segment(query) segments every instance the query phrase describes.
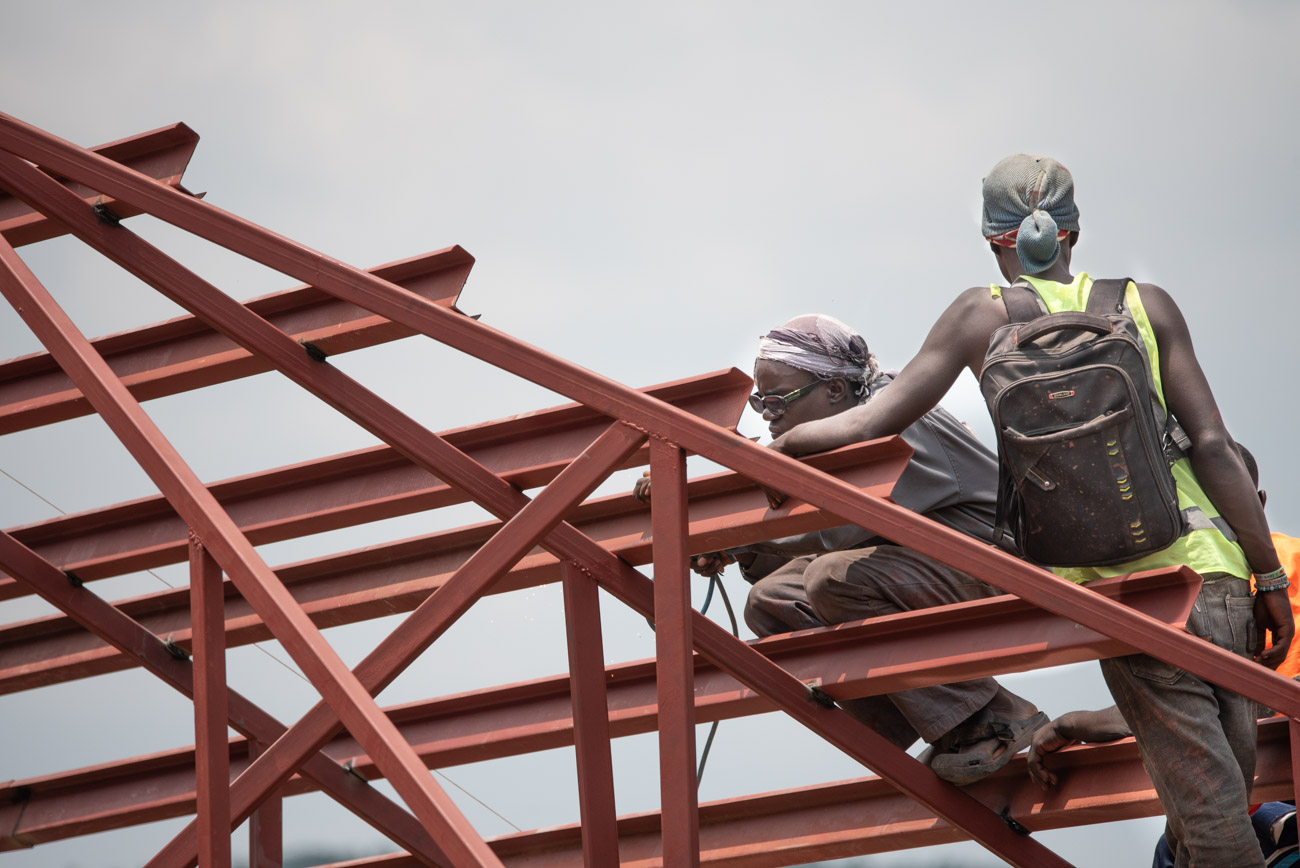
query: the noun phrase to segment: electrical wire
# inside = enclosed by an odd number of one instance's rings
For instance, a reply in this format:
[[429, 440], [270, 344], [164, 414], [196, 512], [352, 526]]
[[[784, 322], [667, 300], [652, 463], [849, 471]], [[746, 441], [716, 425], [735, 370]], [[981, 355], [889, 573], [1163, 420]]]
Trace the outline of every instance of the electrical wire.
[[[711, 579], [706, 597], [701, 609], [701, 614], [706, 614], [715, 588], [719, 591], [730, 622], [732, 634], [738, 638], [738, 625], [731, 602], [722, 583], [720, 574], [715, 574]], [[711, 725], [699, 761], [697, 769], [697, 793], [702, 782], [702, 778], [709, 754], [719, 727], [720, 721], [715, 720]]]

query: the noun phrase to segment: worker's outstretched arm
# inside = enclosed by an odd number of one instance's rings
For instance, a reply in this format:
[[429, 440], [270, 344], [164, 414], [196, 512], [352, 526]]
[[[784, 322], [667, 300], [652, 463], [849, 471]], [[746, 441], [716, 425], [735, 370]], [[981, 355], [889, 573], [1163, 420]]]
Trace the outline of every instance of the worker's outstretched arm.
[[934, 325], [920, 351], [889, 387], [859, 406], [827, 418], [798, 425], [772, 442], [770, 447], [789, 455], [803, 455], [900, 433], [939, 403], [963, 368], [970, 367], [977, 375], [992, 331], [1007, 320], [1001, 303], [990, 298], [988, 287], [977, 287], [965, 292], [948, 308]]

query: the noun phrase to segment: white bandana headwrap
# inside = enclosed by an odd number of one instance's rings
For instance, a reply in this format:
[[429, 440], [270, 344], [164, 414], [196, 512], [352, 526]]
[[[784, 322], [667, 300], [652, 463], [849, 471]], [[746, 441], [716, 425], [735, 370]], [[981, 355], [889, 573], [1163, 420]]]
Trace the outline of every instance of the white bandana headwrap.
[[869, 351], [864, 338], [838, 319], [823, 314], [806, 314], [794, 318], [761, 338], [757, 359], [778, 362], [813, 374], [823, 380], [841, 377], [852, 382], [859, 397], [866, 395], [868, 383], [875, 379], [877, 372], [876, 358]]

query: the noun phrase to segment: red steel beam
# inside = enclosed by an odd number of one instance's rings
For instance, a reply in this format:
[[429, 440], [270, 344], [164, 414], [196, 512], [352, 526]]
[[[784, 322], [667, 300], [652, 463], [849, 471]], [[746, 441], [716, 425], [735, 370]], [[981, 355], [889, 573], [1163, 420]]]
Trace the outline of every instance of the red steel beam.
[[[723, 868], [773, 868], [964, 841], [963, 831], [925, 810], [880, 779], [872, 777], [710, 802], [700, 806], [701, 864]], [[1014, 759], [1005, 769], [965, 788], [980, 802], [1007, 814], [1033, 832], [1161, 815], [1162, 809], [1131, 738], [1116, 743], [1070, 747], [1052, 758], [1061, 775], [1061, 786], [1045, 792], [1029, 780], [1023, 758]], [[579, 863], [580, 828], [572, 825], [508, 835], [488, 841], [509, 868], [571, 868]], [[1285, 720], [1261, 721], [1258, 737], [1257, 774], [1252, 798], [1261, 801], [1295, 798], [1295, 789], [1286, 771], [1288, 744]], [[620, 865], [626, 868], [660, 868], [664, 863], [659, 853], [660, 817], [656, 812], [626, 816], [619, 820]], [[412, 868], [417, 864], [403, 853], [348, 861], [320, 868]]]
[[229, 714], [227, 702], [223, 605], [220, 568], [198, 539], [191, 538], [191, 598], [193, 602], [195, 629], [193, 663], [197, 674], [193, 699], [194, 705], [198, 830], [202, 864], [228, 868], [231, 858], [230, 835], [227, 819], [229, 815], [229, 753], [226, 734]]
[[[358, 272], [259, 229], [229, 219], [217, 211], [194, 211], [161, 191], [140, 187], [129, 175], [10, 120], [0, 136], [19, 140], [16, 147], [46, 149], [41, 161], [71, 156], [73, 167], [103, 174], [110, 182], [123, 181], [129, 193], [150, 200], [150, 211], [287, 273], [327, 272], [330, 291], [400, 318], [393, 287], [367, 281]], [[1001, 564], [1009, 574], [1001, 577], [1002, 585], [1057, 612], [1073, 611], [1079, 620], [1095, 626], [1138, 635], [1159, 656], [1177, 658], [1195, 672], [1219, 681], [1218, 674], [1237, 675], [1251, 696], [1266, 699], [1270, 692], [1280, 693], [1284, 710], [1300, 716], [1300, 687], [1289, 697], [1276, 675], [1271, 681], [1215, 649], [1197, 648], [1192, 641], [1090, 597], [1082, 588], [1053, 588], [1040, 594], [1028, 573], [1019, 573], [1004, 555], [977, 552], [975, 544], [954, 534], [937, 536], [956, 551], [940, 554], [940, 560], [971, 568], [961, 555], [974, 559], [976, 575], [989, 578]], [[655, 428], [667, 422], [683, 445], [708, 456], [722, 456], [714, 448], [728, 449], [711, 432], [703, 431], [655, 405], [642, 403], [588, 373], [490, 331], [467, 332], [440, 319], [427, 308], [405, 301], [400, 304], [425, 333], [543, 383], [556, 384], [561, 391], [598, 406], [611, 401], [626, 406], [612, 415]], [[801, 475], [780, 457], [741, 448], [728, 455], [724, 463], [805, 497], [821, 496], [834, 503], [835, 511], [913, 547], [926, 547], [928, 533], [910, 516], [828, 482]], [[984, 828], [975, 834], [991, 836], [980, 840], [1006, 856], [1010, 842], [999, 845], [990, 842], [1001, 837], [995, 828]], [[798, 698], [775, 672], [770, 688], [786, 691], [791, 709]], [[930, 805], [952, 800], [936, 792], [929, 795]], [[827, 734], [836, 724], [809, 720]], [[763, 666], [751, 660], [755, 679]], [[983, 821], [973, 815], [967, 826]], [[627, 583], [637, 584], [631, 576], [623, 576]], [[719, 645], [718, 654], [732, 650]]]
[[[488, 522], [277, 568], [277, 575], [319, 627], [334, 626], [410, 610], [438, 588], [500, 525]], [[132, 662], [61, 614], [0, 627], [0, 694], [128, 668]], [[691, 480], [691, 536], [686, 546], [696, 553], [817, 529], [837, 523], [832, 517], [805, 504], [777, 513], [768, 511], [765, 499], [749, 481], [729, 472]], [[650, 560], [652, 543], [646, 506], [628, 495], [602, 498], [585, 504], [570, 518], [580, 529], [629, 563], [642, 564]], [[898, 438], [867, 444], [859, 444], [809, 459], [810, 463], [869, 491], [886, 494], [905, 467], [911, 450]], [[176, 588], [116, 604], [156, 635], [169, 635], [180, 647], [189, 647], [190, 633], [187, 591]], [[227, 644], [237, 646], [269, 637], [269, 631], [250, 605], [227, 583]], [[528, 555], [492, 590], [499, 593], [558, 580], [558, 560], [545, 552]]]
[[260, 263], [303, 280], [366, 309], [402, 321], [431, 338], [627, 422], [801, 499], [819, 502], [843, 518], [931, 556], [1084, 625], [1130, 637], [1141, 650], [1216, 683], [1232, 683], [1241, 693], [1300, 719], [1300, 686], [1215, 646], [1168, 629], [1067, 582], [1043, 582], [1038, 569], [950, 529], [927, 526], [920, 517], [903, 508], [862, 496], [847, 486], [803, 472], [796, 461], [752, 444], [746, 445], [608, 379], [531, 346], [476, 321], [454, 315], [348, 265], [200, 201], [159, 186], [114, 163], [6, 115], [0, 114], [0, 148], [100, 188], [149, 211], [152, 215]]
[[[213, 483], [208, 488], [254, 544], [262, 544], [464, 502], [468, 496], [416, 464], [389, 445], [348, 452]], [[180, 561], [186, 554], [188, 528], [164, 498], [159, 495], [10, 529], [15, 537], [85, 582]], [[568, 404], [445, 432], [440, 436], [516, 486], [525, 489], [542, 486], [608, 426], [609, 418], [581, 405]], [[645, 391], [723, 427], [735, 427], [752, 383], [749, 377], [735, 368], [648, 387]], [[0, 600], [29, 593], [22, 584], [0, 578]], [[645, 462], [642, 455], [628, 465]]]
[[[877, 777], [707, 803], [700, 808], [701, 864], [723, 868], [768, 868], [900, 850], [965, 840], [964, 832], [908, 799]], [[1014, 760], [1004, 770], [963, 789], [994, 811], [1007, 813], [1032, 832], [1161, 815], [1161, 806], [1130, 738], [1117, 743], [1069, 748], [1053, 758], [1062, 770], [1061, 786], [1047, 793], [1029, 780], [1022, 757]], [[577, 864], [577, 829], [571, 826], [500, 837], [489, 842], [510, 868], [560, 868]], [[1258, 735], [1259, 757], [1253, 800], [1293, 799], [1296, 792], [1284, 770], [1288, 745], [1283, 721], [1263, 722]], [[664, 864], [657, 850], [659, 816], [644, 813], [620, 819], [620, 864], [626, 868], [658, 868]], [[413, 864], [402, 855], [348, 862], [349, 868], [405, 868]]]
[[[642, 442], [642, 433], [618, 422], [534, 498], [520, 509], [489, 542], [474, 553], [438, 593], [431, 596], [358, 664], [353, 677], [367, 690], [377, 694], [463, 614], [519, 557], [560, 522], [564, 514], [587, 495]], [[305, 758], [325, 744], [338, 729], [338, 711], [321, 701], [235, 781], [232, 798], [232, 826], [242, 821], [268, 791], [280, 785]], [[190, 825], [152, 860], [156, 865], [190, 864], [194, 824]]]
[[[190, 699], [195, 695], [194, 667], [167, 645], [81, 585], [69, 582], [64, 574], [7, 534], [0, 533], [0, 563], [33, 585], [42, 598], [70, 613], [82, 625], [138, 659], [147, 670]], [[317, 782], [325, 793], [410, 852], [421, 855], [431, 865], [444, 865], [442, 854], [422, 826], [413, 817], [326, 756], [317, 754], [303, 767], [303, 774]], [[92, 786], [76, 795], [89, 810], [89, 817], [66, 815], [55, 820], [62, 836], [84, 833], [105, 814], [128, 804], [149, 814], [176, 802], [158, 791], [131, 790], [128, 798], [95, 790]], [[6, 828], [14, 830], [12, 836], [0, 842], [0, 850], [27, 847], [45, 840], [43, 824], [25, 811], [25, 803], [32, 793], [41, 793], [53, 778], [47, 778], [11, 792], [13, 813]], [[286, 727], [232, 689], [226, 692], [232, 728], [265, 744], [280, 738]], [[195, 758], [191, 753], [186, 768], [192, 782]], [[112, 764], [91, 779], [102, 782]], [[187, 809], [193, 811], [193, 792], [188, 795]], [[34, 821], [18, 826], [20, 816]], [[144, 795], [145, 805], [137, 803]]]
[[574, 562], [565, 562], [561, 567], [568, 656], [570, 669], [570, 688], [584, 868], [604, 868], [618, 863], [618, 837], [603, 646], [597, 585]]
[[[271, 366], [192, 316], [185, 316], [95, 339], [92, 344], [138, 401], [149, 400], [269, 371]], [[330, 356], [410, 336], [410, 329], [339, 300], [310, 286], [301, 286], [244, 302], [247, 306], [296, 339], [308, 342]], [[47, 351], [0, 362], [0, 435], [90, 414], [93, 409]], [[369, 271], [439, 305], [453, 310], [474, 259], [458, 246], [373, 268]]]
[[[385, 767], [391, 782], [414, 812], [433, 832], [454, 865], [499, 866], [498, 861], [397, 732], [252, 547], [115, 376], [7, 242], [0, 241], [0, 290], [91, 402], [106, 423], [212, 553], [246, 598], [250, 599], [304, 673], [354, 733], [364, 740]], [[9, 171], [27, 174], [30, 168], [9, 156], [0, 159]]]
[[698, 866], [699, 848], [694, 701], [694, 665], [692, 647], [688, 529], [685, 453], [663, 440], [651, 440], [650, 469], [656, 494], [652, 506], [652, 525], [654, 541], [654, 619], [656, 662], [656, 702], [658, 709], [660, 799], [663, 822], [661, 851], [666, 864], [676, 866]]
[[[1076, 662], [1129, 652], [1129, 647], [1009, 596], [759, 640], [753, 646], [801, 682], [818, 682], [837, 700], [942, 682]], [[0, 787], [0, 804], [23, 803], [0, 811], [0, 829], [20, 822], [24, 841], [47, 841], [181, 815], [194, 810], [194, 752], [182, 750]], [[386, 712], [429, 767], [440, 767], [482, 761], [575, 744], [570, 677], [558, 676], [389, 708]], [[1098, 582], [1098, 591], [1172, 625], [1182, 625], [1199, 588], [1199, 577], [1181, 568]], [[608, 686], [608, 730], [617, 737], [654, 731], [658, 714], [653, 660], [610, 666], [602, 679]], [[696, 721], [705, 722], [773, 711], [776, 706], [701, 658], [695, 659]], [[342, 734], [325, 748], [326, 754], [368, 780], [382, 774], [354, 740]], [[247, 767], [246, 744], [238, 740], [232, 743], [232, 764], [238, 772]], [[313, 782], [295, 777], [284, 792], [297, 795], [315, 789]], [[11, 839], [0, 838], [0, 851], [13, 846]], [[150, 793], [150, 801], [141, 803], [140, 793]]]
[[[199, 135], [183, 123], [179, 123], [92, 148], [94, 152], [172, 187], [178, 186], [199, 139]], [[59, 221], [50, 219], [7, 193], [0, 191], [0, 233], [12, 246], [17, 247], [66, 234], [67, 230]], [[121, 218], [137, 215], [142, 210], [107, 197], [101, 201]], [[63, 181], [64, 185], [87, 202], [97, 203], [102, 199], [97, 192], [79, 183]]]
[[[112, 229], [112, 237], [98, 224], [85, 225], [84, 215], [74, 205], [64, 218], [84, 238], [166, 293], [171, 290], [194, 305], [213, 324], [275, 359], [275, 366], [366, 426], [382, 428], [387, 438], [429, 467], [451, 467], [469, 489], [496, 503], [500, 514], [507, 515], [523, 507], [518, 491], [439, 439], [413, 424], [409, 418], [374, 397], [328, 366], [311, 366], [302, 355], [283, 347], [284, 335], [236, 304], [233, 308], [224, 297], [123, 229]], [[229, 564], [222, 563], [237, 581], [247, 579], [244, 595], [275, 594], [279, 591], [256, 570], [243, 572], [249, 565], [258, 566], [254, 552], [234, 552]], [[299, 612], [290, 600], [270, 599], [262, 606], [275, 617], [286, 616], [280, 626], [292, 629], [285, 644], [297, 648], [300, 636], [311, 639], [310, 627], [296, 622]], [[384, 726], [370, 717], [371, 708], [362, 697], [351, 694], [338, 710], [372, 737]], [[238, 813], [255, 804], [282, 780], [287, 768], [246, 791], [235, 809]], [[249, 771], [276, 766], [270, 758], [281, 745], [294, 744], [295, 762], [300, 762], [312, 752], [304, 747], [306, 737], [300, 736], [279, 741]], [[6, 179], [19, 178], [40, 187], [44, 179], [14, 161], [3, 161]], [[193, 843], [182, 843], [179, 851], [171, 846], [150, 865], [183, 864], [195, 856], [183, 854]], [[340, 673], [330, 673], [330, 685], [350, 691], [355, 684]], [[201, 502], [206, 491], [187, 484], [183, 495]], [[235, 535], [217, 542], [237, 549], [242, 541]], [[401, 753], [403, 747], [380, 738], [377, 745]], [[184, 515], [192, 523], [209, 518], [205, 510], [203, 515]], [[61, 191], [43, 192], [52, 202], [64, 195]], [[397, 768], [404, 774], [411, 770], [404, 759]], [[303, 656], [317, 662], [310, 648], [302, 650]], [[327, 655], [321, 662], [332, 665], [333, 659]], [[416, 804], [417, 812], [428, 804]], [[125, 395], [117, 403], [126, 405]], [[597, 548], [592, 553], [606, 554]], [[181, 837], [188, 840], [189, 830]]]
[[[469, 328], [386, 283], [207, 206], [144, 184], [127, 171], [7, 117], [0, 121], [0, 146], [86, 178], [91, 176], [168, 221], [288, 274], [316, 276], [324, 289], [380, 313], [407, 321], [428, 335], [662, 436], [666, 430], [682, 445], [783, 490], [827, 504], [837, 514], [918, 549], [938, 543], [937, 559], [996, 582], [1040, 605], [1093, 627], [1139, 638], [1139, 645], [1162, 659], [1175, 659], [1195, 673], [1219, 682], [1233, 676], [1244, 692], [1300, 718], [1300, 688], [1273, 673], [1258, 673], [1232, 655], [1179, 634], [1063, 582], [1042, 582], [1032, 569], [948, 530], [928, 528], [906, 510], [866, 498], [847, 487], [800, 470], [795, 462], [754, 447], [719, 440], [716, 432], [615, 384], [478, 324]], [[799, 708], [797, 687], [724, 639], [707, 638], [710, 654], [729, 659], [765, 690], [780, 695], [779, 704], [853, 756], [887, 755], [888, 777], [903, 788], [965, 825], [982, 843], [1018, 864], [1029, 864], [1030, 854], [1060, 865], [1050, 854], [1012, 839], [977, 810], [967, 811], [965, 802], [946, 789], [934, 789], [924, 774], [920, 786], [898, 777], [911, 767], [898, 764], [886, 743], [862, 750], [851, 743], [851, 730], [861, 739], [869, 730]], [[641, 594], [638, 579], [605, 561], [603, 583], [629, 602]], [[595, 562], [604, 557], [562, 525], [551, 543], [578, 546]], [[485, 501], [510, 496], [485, 477], [480, 481]]]

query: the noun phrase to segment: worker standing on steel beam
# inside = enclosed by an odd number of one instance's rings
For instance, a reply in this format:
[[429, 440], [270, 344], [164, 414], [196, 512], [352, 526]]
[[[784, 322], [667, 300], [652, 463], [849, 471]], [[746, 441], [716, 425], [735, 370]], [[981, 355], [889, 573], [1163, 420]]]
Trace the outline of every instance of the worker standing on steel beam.
[[[1183, 315], [1169, 294], [1154, 284], [1127, 282], [1121, 299], [1153, 353], [1150, 389], [1180, 424], [1190, 441], [1190, 455], [1172, 465], [1180, 508], [1224, 518], [1234, 541], [1216, 523], [1189, 524], [1173, 544], [1138, 561], [1094, 568], [1057, 570], [1074, 581], [1184, 563], [1205, 577], [1187, 628], [1219, 646], [1274, 668], [1285, 658], [1295, 630], [1287, 595], [1288, 581], [1272, 545], [1264, 513], [1196, 357]], [[1180, 868], [1259, 868], [1264, 865], [1246, 811], [1255, 755], [1255, 706], [1247, 699], [1146, 654], [1102, 660], [1103, 673], [1125, 721], [1132, 730], [1168, 817], [1168, 838]], [[1090, 275], [1070, 273], [1071, 253], [1079, 237], [1071, 174], [1055, 159], [1021, 154], [1000, 161], [983, 183], [984, 233], [1005, 279], [1029, 285], [1049, 312], [1083, 310], [1093, 284]], [[965, 367], [980, 377], [993, 336], [1010, 322], [1001, 286], [965, 290], [938, 319], [917, 356], [879, 398], [832, 417], [798, 426], [773, 442], [772, 448], [795, 456], [900, 432], [937, 404]], [[1263, 632], [1272, 633], [1272, 647], [1263, 651]], [[1253, 571], [1259, 589], [1253, 600], [1249, 580]]]
[[[745, 608], [746, 623], [760, 637], [995, 596], [1002, 592], [962, 572], [851, 525], [693, 557], [695, 572], [711, 577], [733, 561], [752, 585]], [[1000, 686], [992, 677], [843, 701], [840, 706], [903, 749], [922, 739], [931, 746], [925, 757], [936, 774], [956, 784], [970, 783], [1005, 766], [1047, 719], [1033, 704]], [[800, 423], [829, 417], [871, 400], [888, 389], [894, 375], [880, 370], [863, 337], [832, 316], [809, 314], [795, 318], [761, 338], [754, 373], [757, 392], [749, 398], [753, 409], [762, 413], [774, 438]], [[937, 407], [902, 433], [914, 454], [890, 495], [896, 503], [986, 542], [993, 539], [997, 479], [996, 458], [960, 421]], [[649, 474], [638, 481], [635, 492], [642, 500], [650, 496]]]

